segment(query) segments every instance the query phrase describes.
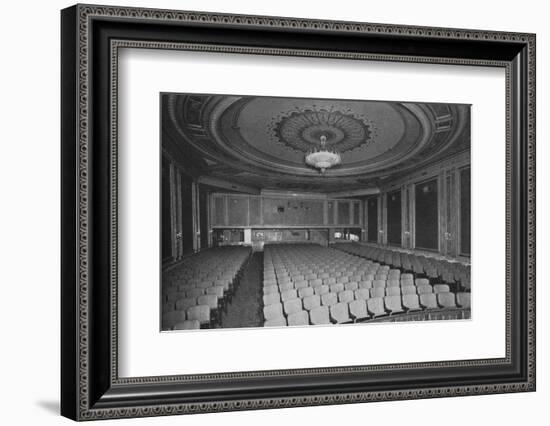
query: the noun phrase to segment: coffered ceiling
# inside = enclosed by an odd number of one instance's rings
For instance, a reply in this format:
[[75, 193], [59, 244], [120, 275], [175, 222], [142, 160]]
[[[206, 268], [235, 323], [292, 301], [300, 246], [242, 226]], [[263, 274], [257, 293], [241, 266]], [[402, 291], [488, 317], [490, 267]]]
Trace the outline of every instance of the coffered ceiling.
[[[162, 139], [163, 149], [183, 159], [200, 175], [258, 189], [329, 192], [376, 187], [381, 182], [468, 150], [470, 146], [470, 106], [461, 104], [440, 104], [322, 99], [196, 94], [162, 94]], [[342, 163], [322, 174], [304, 163], [304, 156], [310, 150], [319, 147], [321, 135], [326, 137], [326, 146], [341, 153]]]

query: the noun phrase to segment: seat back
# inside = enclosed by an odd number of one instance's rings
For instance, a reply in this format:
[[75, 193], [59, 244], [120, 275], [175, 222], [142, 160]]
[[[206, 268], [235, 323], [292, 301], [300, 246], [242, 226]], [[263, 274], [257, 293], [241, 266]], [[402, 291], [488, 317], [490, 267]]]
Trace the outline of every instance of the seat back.
[[400, 287], [387, 287], [386, 290], [386, 296], [399, 296], [401, 295], [401, 291]]
[[263, 296], [263, 302], [264, 306], [266, 306], [280, 302], [280, 294], [278, 293], [271, 293], [273, 294], [268, 294]]
[[289, 326], [302, 326], [309, 325], [309, 315], [307, 311], [298, 311], [289, 315], [288, 314], [287, 321]]
[[182, 322], [186, 320], [186, 311], [171, 311], [166, 313], [162, 317], [162, 330], [169, 330], [173, 328], [176, 324]]
[[399, 279], [388, 279], [386, 283], [386, 287], [398, 287], [400, 286], [400, 282]]
[[317, 325], [330, 324], [329, 312], [329, 308], [326, 306], [320, 306], [322, 307], [315, 308], [310, 311], [310, 316], [309, 314], [311, 324], [313, 325]]
[[321, 285], [323, 286], [316, 287], [314, 290], [314, 294], [319, 295], [321, 295], [329, 293], [330, 289], [328, 285]]
[[420, 278], [415, 280], [415, 283], [417, 286], [422, 285], [429, 285], [429, 280], [425, 278]]
[[281, 316], [268, 320], [264, 322], [264, 327], [279, 327], [286, 326], [287, 322], [286, 318], [281, 315]]
[[370, 299], [370, 294], [369, 289], [359, 289], [355, 291], [354, 295], [356, 300], [367, 300], [369, 297]]
[[342, 302], [334, 305], [330, 306], [330, 316], [334, 322], [339, 323], [343, 323], [351, 321], [349, 313], [348, 303]]
[[195, 298], [184, 298], [176, 301], [175, 306], [176, 310], [187, 311], [188, 308], [197, 304]]
[[345, 302], [347, 303], [353, 300], [354, 300], [354, 296], [353, 291], [349, 290], [346, 290], [339, 293], [338, 294], [338, 301], [341, 302]]
[[197, 304], [200, 305], [205, 305], [209, 306], [210, 309], [213, 310], [218, 308], [218, 300], [217, 296], [213, 295], [202, 295], [197, 298]]
[[403, 312], [403, 308], [401, 302], [401, 296], [393, 295], [395, 296], [385, 296], [384, 301], [385, 309], [390, 312], [393, 313]]
[[409, 295], [413, 294], [416, 295], [417, 293], [417, 291], [416, 286], [412, 285], [408, 285], [410, 286], [405, 286], [401, 287], [401, 294], [404, 295]]
[[284, 301], [284, 312], [287, 316], [291, 314], [302, 310], [302, 303], [301, 299], [295, 298], [296, 299], [292, 299]]
[[385, 296], [385, 288], [379, 287], [378, 288], [374, 288], [370, 289], [370, 297], [373, 298], [380, 298]]
[[284, 301], [293, 299], [297, 298], [297, 291], [293, 289], [291, 290], [286, 290], [281, 293], [281, 299], [284, 303]]
[[337, 296], [337, 294], [335, 293], [326, 293], [328, 294], [323, 294], [321, 297], [321, 301], [323, 306], [329, 306], [338, 303]]
[[443, 284], [435, 284], [433, 287], [434, 293], [443, 293], [451, 291], [449, 285]]
[[344, 290], [349, 290], [354, 291], [358, 289], [358, 283], [354, 281], [350, 281], [350, 282], [344, 284]]
[[373, 288], [385, 288], [386, 286], [386, 282], [385, 280], [381, 280], [377, 279], [373, 281]]
[[355, 320], [359, 320], [364, 319], [369, 317], [369, 315], [367, 311], [367, 305], [366, 300], [360, 300], [355, 300], [349, 303], [349, 308], [350, 314]]
[[333, 293], [339, 293], [339, 292], [344, 290], [344, 284], [342, 283], [336, 283], [338, 284], [334, 284], [330, 285], [330, 292]]
[[374, 297], [372, 298], [371, 298], [366, 301], [367, 305], [367, 309], [370, 314], [374, 317], [376, 316], [385, 315], [386, 313], [384, 306], [383, 298], [381, 297]]
[[417, 294], [413, 293], [409, 294], [404, 294], [402, 297], [402, 303], [406, 310], [417, 310], [421, 309], [420, 305], [419, 304], [419, 298]]
[[455, 297], [454, 293], [448, 292], [444, 292], [442, 293], [437, 293], [437, 301], [439, 305], [440, 306], [444, 308], [452, 308], [456, 307]]
[[198, 320], [201, 325], [210, 323], [210, 306], [206, 305], [199, 305], [188, 308], [187, 313], [187, 318], [190, 320]]
[[460, 307], [466, 308], [470, 308], [471, 304], [471, 293], [463, 292], [459, 292], [461, 293], [457, 293], [456, 297], [457, 301], [457, 305]]
[[310, 311], [310, 310], [315, 308], [321, 306], [321, 297], [318, 295], [310, 295], [312, 296], [308, 296], [303, 299], [303, 305], [304, 309]]
[[180, 322], [174, 325], [173, 330], [189, 330], [200, 329], [200, 324], [198, 320], [185, 320], [187, 321]]
[[422, 284], [416, 286], [417, 292], [419, 295], [424, 294], [429, 294], [433, 292], [432, 286], [428, 284]]
[[304, 298], [308, 296], [310, 296], [314, 294], [314, 289], [311, 287], [307, 287], [305, 288], [300, 288], [298, 291], [298, 296], [303, 299]]
[[283, 315], [282, 304], [280, 303], [276, 303], [264, 307], [263, 312], [264, 317], [266, 321], [274, 319]]
[[436, 299], [436, 295], [432, 293], [422, 293], [420, 294], [419, 295], [420, 304], [423, 308], [430, 309], [434, 309], [438, 308], [437, 300]]

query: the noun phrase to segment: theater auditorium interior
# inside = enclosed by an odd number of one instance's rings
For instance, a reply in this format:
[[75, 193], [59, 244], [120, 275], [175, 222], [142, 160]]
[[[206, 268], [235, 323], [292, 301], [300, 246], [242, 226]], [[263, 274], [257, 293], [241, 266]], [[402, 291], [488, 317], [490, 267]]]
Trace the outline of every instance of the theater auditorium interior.
[[471, 319], [470, 240], [470, 105], [456, 104], [171, 93], [161, 93], [161, 182], [160, 186], [161, 244], [160, 327], [161, 331], [251, 327], [276, 327], [433, 320], [464, 320]]

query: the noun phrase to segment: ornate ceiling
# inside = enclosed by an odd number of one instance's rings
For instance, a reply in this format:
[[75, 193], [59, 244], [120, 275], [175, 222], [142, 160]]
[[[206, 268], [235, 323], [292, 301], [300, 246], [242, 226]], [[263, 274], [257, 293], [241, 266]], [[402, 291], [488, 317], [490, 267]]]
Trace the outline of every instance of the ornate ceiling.
[[[387, 179], [470, 149], [470, 109], [468, 105], [296, 98], [189, 94], [163, 94], [163, 149], [178, 151], [180, 157], [190, 158], [200, 174], [259, 189], [329, 192], [358, 189], [377, 186], [381, 178]], [[321, 135], [326, 137], [326, 147], [340, 151], [343, 164], [327, 170], [323, 175], [305, 164], [304, 157], [309, 150], [319, 147]]]

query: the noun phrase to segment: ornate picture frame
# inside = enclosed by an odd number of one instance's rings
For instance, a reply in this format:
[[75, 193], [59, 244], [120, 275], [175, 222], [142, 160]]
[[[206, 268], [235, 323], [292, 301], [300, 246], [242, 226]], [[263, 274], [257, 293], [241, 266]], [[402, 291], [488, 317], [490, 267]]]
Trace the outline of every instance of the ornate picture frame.
[[[61, 305], [62, 335], [61, 414], [75, 420], [85, 420], [257, 409], [531, 391], [535, 391], [535, 34], [345, 22], [87, 5], [76, 5], [61, 12], [62, 90], [61, 152], [62, 162], [62, 262]], [[143, 377], [119, 378], [117, 269], [118, 251], [117, 121], [118, 59], [119, 48], [178, 50], [377, 61], [499, 67], [506, 72], [506, 207], [506, 344], [506, 354], [504, 358], [355, 366], [329, 366], [322, 368]]]

